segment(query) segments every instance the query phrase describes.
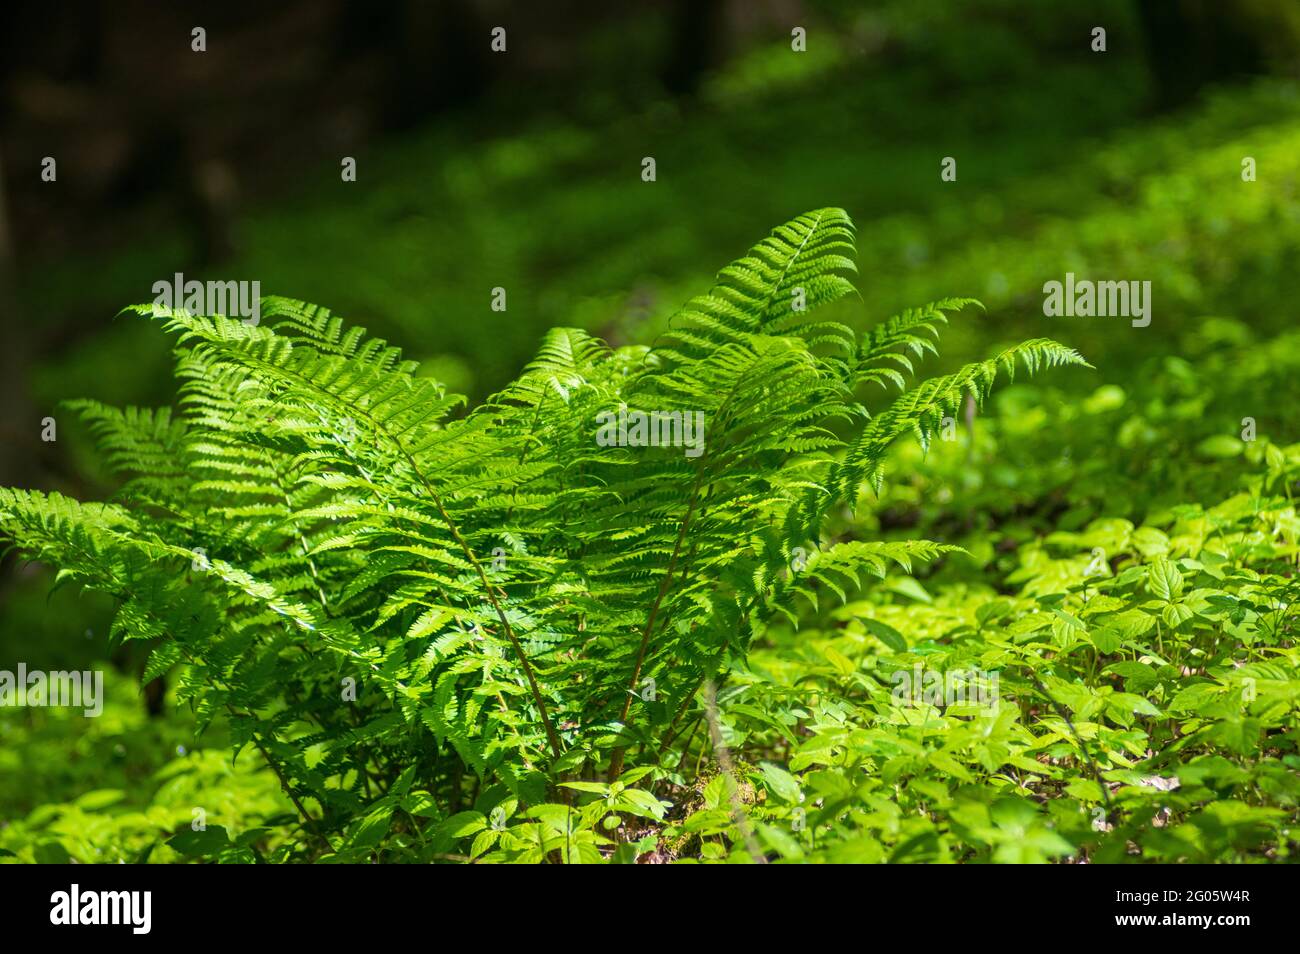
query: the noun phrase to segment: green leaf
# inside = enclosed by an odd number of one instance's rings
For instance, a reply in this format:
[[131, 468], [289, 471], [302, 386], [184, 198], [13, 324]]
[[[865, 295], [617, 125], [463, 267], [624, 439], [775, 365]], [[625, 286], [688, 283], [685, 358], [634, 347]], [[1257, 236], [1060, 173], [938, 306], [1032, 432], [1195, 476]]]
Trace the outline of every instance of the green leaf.
[[867, 630], [894, 652], [906, 652], [908, 648], [907, 642], [900, 632], [887, 624], [871, 618], [861, 617], [860, 621]]
[[99, 789], [81, 795], [75, 803], [78, 807], [86, 811], [96, 811], [122, 801], [127, 796], [124, 791], [116, 789]]
[[1170, 602], [1161, 610], [1161, 619], [1171, 628], [1176, 628], [1183, 623], [1193, 618], [1195, 614], [1191, 608], [1184, 602]]
[[1245, 448], [1244, 442], [1236, 437], [1219, 433], [1206, 438], [1199, 443], [1196, 448], [1198, 454], [1205, 457], [1220, 459], [1235, 457], [1241, 455]]
[[1148, 584], [1153, 594], [1162, 600], [1171, 601], [1182, 592], [1183, 584], [1183, 577], [1173, 561], [1161, 558], [1151, 564], [1148, 570]]
[[1223, 695], [1223, 688], [1213, 683], [1199, 683], [1187, 686], [1179, 691], [1169, 704], [1170, 711], [1179, 712], [1200, 713], [1212, 704], [1218, 701]]
[[798, 780], [784, 769], [771, 762], [764, 762], [760, 764], [760, 769], [768, 788], [781, 799], [791, 804], [798, 804], [800, 800], [800, 785]]
[[356, 824], [348, 843], [349, 847], [361, 849], [373, 848], [383, 840], [390, 827], [395, 806], [391, 800], [384, 799]]
[[1114, 628], [1108, 626], [1092, 630], [1087, 636], [1100, 653], [1109, 655], [1118, 651], [1123, 642], [1122, 634]]
[[211, 825], [202, 830], [184, 829], [166, 841], [167, 845], [182, 855], [208, 857], [218, 854], [230, 846], [230, 841], [226, 829], [219, 825]]
[[482, 813], [474, 811], [465, 811], [449, 817], [439, 826], [439, 830], [446, 835], [453, 838], [462, 838], [481, 831], [487, 827], [487, 820]]

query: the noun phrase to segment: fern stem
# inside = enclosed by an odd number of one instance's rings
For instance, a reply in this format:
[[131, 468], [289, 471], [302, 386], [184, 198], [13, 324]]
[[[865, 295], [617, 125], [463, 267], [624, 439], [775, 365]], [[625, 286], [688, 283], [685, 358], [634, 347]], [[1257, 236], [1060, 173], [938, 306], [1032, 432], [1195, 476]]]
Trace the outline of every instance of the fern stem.
[[[639, 646], [635, 666], [628, 687], [620, 718], [625, 727], [629, 717], [636, 687], [640, 677], [649, 643], [660, 608], [673, 579], [676, 566], [684, 540], [698, 501], [700, 486], [704, 472], [702, 468], [697, 474], [687, 512], [681, 523], [667, 569], [649, 613]], [[612, 752], [608, 776], [609, 783], [616, 782], [622, 771], [626, 746], [621, 744]]]
[[766, 320], [768, 311], [780, 290], [783, 283], [791, 267], [798, 261], [809, 241], [817, 232], [825, 216], [825, 210], [818, 210], [814, 222], [808, 229], [794, 254], [789, 255], [779, 276], [771, 285], [771, 290], [758, 313], [760, 325]]
[[[639, 647], [635, 667], [628, 686], [620, 720], [626, 728], [636, 687], [639, 680], [659, 609], [673, 580], [676, 564], [680, 556], [683, 543], [700, 499], [700, 492], [708, 468], [702, 463], [696, 473], [687, 510], [678, 531], [673, 550], [665, 575], [649, 614]], [[617, 780], [622, 771], [626, 746], [622, 744], [612, 752], [608, 778], [610, 783]], [[736, 386], [733, 385], [720, 405], [716, 417], [719, 422], [728, 421], [732, 401], [736, 394]], [[713, 483], [709, 484], [709, 494], [713, 489]]]
[[439, 496], [416, 466], [414, 460], [399, 445], [399, 450], [411, 465], [416, 475], [424, 485], [446, 525], [479, 577], [488, 598], [519, 660], [530, 688], [531, 693], [539, 711], [553, 756], [557, 759], [562, 755], [563, 750], [532, 668], [524, 649], [509, 623], [486, 572], [443, 505]]
[[[324, 843], [331, 853], [337, 853], [337, 850], [324, 834], [316, 825], [315, 821], [308, 812], [290, 786], [280, 766], [271, 756], [255, 731], [251, 735], [253, 743], [278, 779], [283, 790], [304, 820], [305, 827]], [[236, 713], [234, 709], [228, 705], [232, 715]]]

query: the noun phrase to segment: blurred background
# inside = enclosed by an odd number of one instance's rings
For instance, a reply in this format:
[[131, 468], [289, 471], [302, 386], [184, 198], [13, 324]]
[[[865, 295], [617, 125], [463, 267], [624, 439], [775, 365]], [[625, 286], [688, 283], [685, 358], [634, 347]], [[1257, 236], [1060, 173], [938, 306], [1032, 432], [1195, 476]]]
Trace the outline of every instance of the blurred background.
[[[985, 356], [1012, 339], [1049, 335], [1081, 350], [1099, 370], [1065, 378], [1052, 393], [1011, 391], [1006, 399], [1061, 433], [1083, 434], [1082, 414], [1102, 439], [1130, 446], [1134, 474], [1103, 461], [1090, 470], [1084, 445], [1061, 471], [1025, 477], [1039, 448], [1028, 438], [991, 461], [988, 482], [942, 502], [983, 513], [992, 499], [1081, 524], [1107, 504], [1120, 514], [1153, 505], [1149, 496], [1216, 479], [1214, 434], [1234, 432], [1247, 404], [1261, 431], [1294, 441], [1300, 348], [1295, 335], [1300, 269], [1300, 5], [1293, 0], [1097, 0], [1082, 5], [1015, 0], [629, 0], [622, 2], [229, 2], [212, 6], [85, 2], [5, 5], [0, 23], [0, 483], [104, 499], [114, 488], [62, 400], [86, 396], [116, 404], [165, 405], [174, 396], [169, 339], [148, 322], [115, 315], [179, 271], [187, 278], [260, 281], [262, 291], [315, 301], [395, 342], [451, 387], [479, 399], [516, 374], [551, 325], [583, 326], [617, 343], [652, 341], [675, 308], [774, 226], [812, 207], [844, 206], [858, 223], [861, 297], [841, 317], [862, 329], [906, 307], [953, 294], [983, 301], [945, 333], [944, 366]], [[149, 719], [163, 708], [134, 682], [135, 657], [109, 644], [107, 601], [56, 589], [48, 570], [7, 555], [0, 565], [0, 667], [109, 667], [112, 703], [99, 721], [31, 711], [0, 717], [0, 825], [46, 801], [181, 782], [161, 756], [189, 743], [183, 718]], [[1153, 324], [1044, 318], [1041, 285], [1066, 274], [1153, 282]], [[109, 749], [114, 762], [89, 784], [79, 768]], [[957, 181], [940, 181], [942, 158], [956, 158]], [[58, 441], [41, 440], [43, 418], [56, 418]], [[509, 294], [505, 313], [489, 307], [496, 286]], [[656, 181], [642, 181], [642, 158], [656, 159]], [[343, 158], [356, 159], [356, 182], [342, 181]], [[505, 28], [505, 52], [491, 50], [493, 28]], [[1242, 181], [1243, 158], [1255, 160], [1256, 181]], [[204, 53], [192, 50], [193, 28], [206, 30]], [[806, 30], [806, 51], [792, 50], [793, 29]], [[56, 160], [54, 182], [42, 179], [45, 157]], [[885, 503], [915, 509], [922, 494]]]

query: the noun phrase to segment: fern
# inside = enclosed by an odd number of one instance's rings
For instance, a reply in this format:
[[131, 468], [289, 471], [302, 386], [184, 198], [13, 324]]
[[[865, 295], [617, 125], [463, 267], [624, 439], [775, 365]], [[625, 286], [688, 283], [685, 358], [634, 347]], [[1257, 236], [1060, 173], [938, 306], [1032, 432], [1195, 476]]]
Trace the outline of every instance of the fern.
[[[116, 411], [92, 402], [75, 402], [110, 465], [127, 479], [114, 504], [85, 504], [33, 491], [0, 490], [0, 530], [31, 556], [56, 565], [65, 577], [120, 599], [115, 634], [154, 643], [147, 676], [182, 667], [179, 692], [204, 718], [227, 718], [238, 746], [253, 744], [271, 764], [321, 850], [345, 854], [371, 837], [356, 820], [409, 769], [450, 813], [476, 780], [533, 803], [565, 778], [621, 775], [630, 747], [648, 764], [670, 743], [703, 686], [738, 664], [776, 616], [798, 619], [799, 602], [844, 597], [867, 579], [953, 550], [931, 542], [821, 541], [825, 517], [881, 482], [890, 444], [909, 433], [925, 441], [968, 392], [982, 400], [998, 375], [1083, 362], [1073, 350], [1043, 338], [908, 388], [917, 360], [934, 351], [939, 327], [969, 301], [951, 298], [903, 314], [864, 334], [811, 312], [852, 293], [853, 226], [844, 211], [825, 209], [798, 216], [722, 271], [710, 291], [686, 302], [656, 346], [613, 348], [577, 329], [554, 329], [519, 378], [472, 410], [385, 342], [317, 307], [284, 299], [263, 301], [260, 327], [217, 315], [133, 308], [177, 337], [178, 409]], [[706, 423], [698, 456], [675, 446], [620, 446], [597, 440], [599, 419], [648, 411]], [[859, 393], [881, 383], [903, 392], [887, 408], [868, 418]]]

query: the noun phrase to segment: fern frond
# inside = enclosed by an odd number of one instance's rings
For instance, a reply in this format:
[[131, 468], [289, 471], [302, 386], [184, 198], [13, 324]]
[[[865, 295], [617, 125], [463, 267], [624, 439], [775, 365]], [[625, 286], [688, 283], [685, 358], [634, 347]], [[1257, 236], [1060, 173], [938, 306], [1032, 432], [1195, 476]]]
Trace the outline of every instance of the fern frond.
[[[64, 578], [100, 588], [119, 599], [114, 634], [155, 640], [148, 674], [184, 663], [176, 689], [205, 723], [224, 716], [237, 745], [255, 744], [277, 768], [287, 792], [320, 807], [320, 827], [349, 841], [339, 805], [369, 804], [369, 766], [399, 762], [429, 768], [429, 787], [460, 790], [461, 768], [534, 803], [538, 778], [596, 763], [617, 778], [626, 744], [639, 740], [651, 751], [705, 681], [739, 660], [779, 615], [796, 620], [812, 605], [957, 549], [936, 542], [822, 541], [828, 514], [855, 501], [864, 483], [879, 487], [891, 444], [911, 433], [924, 443], [968, 393], [982, 400], [998, 375], [1084, 362], [1073, 350], [1039, 338], [950, 374], [908, 385], [919, 359], [934, 351], [938, 328], [968, 299], [946, 299], [900, 314], [858, 337], [848, 319], [817, 310], [852, 293], [853, 225], [843, 210], [822, 208], [781, 225], [682, 307], [658, 346], [613, 349], [580, 329], [553, 329], [517, 379], [462, 416], [461, 401], [390, 345], [317, 306], [285, 298], [262, 299], [263, 324], [138, 306], [177, 337], [178, 410], [119, 410], [76, 402], [111, 465], [129, 480], [113, 504], [95, 505], [28, 491], [0, 491], [0, 531], [24, 551], [60, 567]], [[643, 411], [664, 440], [610, 436], [601, 421]], [[897, 384], [902, 394], [874, 418], [854, 398], [861, 383]], [[350, 681], [357, 697], [339, 705], [340, 686]], [[797, 546], [809, 559], [792, 568]]]
[[905, 387], [905, 380], [896, 368], [901, 367], [908, 375], [916, 372], [909, 353], [917, 359], [936, 353], [940, 327], [948, 322], [948, 313], [959, 311], [969, 305], [983, 307], [977, 300], [969, 298], [945, 298], [901, 313], [874, 327], [862, 338], [857, 351], [857, 359], [852, 381], [854, 385], [864, 382], [878, 383], [883, 386], [886, 381], [896, 384], [900, 391]]
[[926, 380], [901, 396], [868, 423], [856, 440], [850, 446], [830, 479], [841, 499], [852, 500], [863, 483], [869, 483], [876, 491], [880, 489], [886, 452], [893, 441], [908, 433], [913, 433], [926, 448], [932, 436], [940, 427], [944, 416], [955, 416], [966, 394], [970, 393], [979, 404], [983, 402], [999, 372], [1013, 380], [1018, 361], [1032, 374], [1041, 369], [1067, 365], [1091, 366], [1074, 350], [1049, 339], [1031, 339], [986, 361], [969, 364], [952, 374]]

